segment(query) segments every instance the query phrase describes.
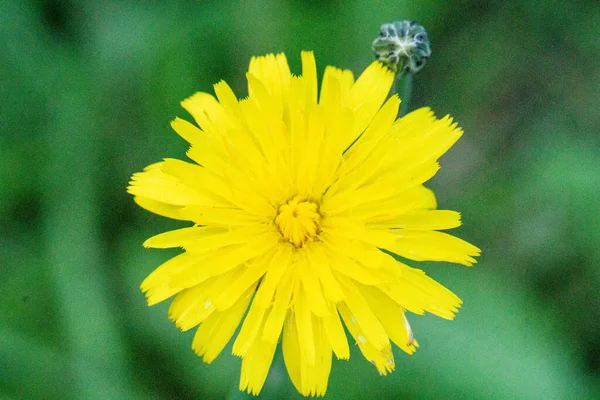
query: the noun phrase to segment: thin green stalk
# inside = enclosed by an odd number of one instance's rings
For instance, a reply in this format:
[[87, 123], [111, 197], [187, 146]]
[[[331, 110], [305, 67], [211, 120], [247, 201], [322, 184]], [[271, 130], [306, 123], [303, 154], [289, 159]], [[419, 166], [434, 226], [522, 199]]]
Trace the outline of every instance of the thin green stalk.
[[411, 73], [399, 73], [396, 77], [393, 88], [395, 91], [397, 87], [397, 92], [400, 97], [401, 101], [401, 105], [398, 113], [398, 117], [402, 117], [408, 113], [412, 94], [413, 74]]

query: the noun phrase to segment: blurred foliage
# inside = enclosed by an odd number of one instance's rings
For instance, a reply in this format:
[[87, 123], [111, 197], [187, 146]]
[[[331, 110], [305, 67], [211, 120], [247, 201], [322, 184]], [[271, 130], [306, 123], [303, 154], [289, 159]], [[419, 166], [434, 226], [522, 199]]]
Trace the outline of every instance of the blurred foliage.
[[[410, 319], [422, 348], [412, 357], [397, 353], [397, 372], [382, 378], [354, 349], [351, 361], [334, 361], [327, 398], [600, 399], [600, 108], [600, 3], [515, 0], [504, 2], [235, 1], [231, 2], [87, 1], [77, 0], [29, 1], [5, 0], [0, 15], [0, 224], [0, 398], [247, 398], [237, 391], [240, 361], [226, 350], [210, 367], [190, 350], [191, 333], [180, 333], [166, 317], [167, 304], [149, 308], [138, 288], [142, 279], [172, 253], [142, 249], [141, 242], [150, 235], [181, 225], [138, 209], [125, 191], [130, 174], [165, 156], [182, 158], [186, 145], [170, 130], [169, 120], [184, 113], [178, 102], [197, 91], [212, 91], [212, 84], [224, 78], [241, 95], [245, 95], [244, 75], [250, 56], [285, 50], [293, 70], [299, 72], [301, 49], [315, 50], [320, 74], [328, 64], [360, 71], [372, 60], [370, 45], [383, 22], [412, 18], [427, 27], [434, 53], [427, 67], [416, 76], [411, 107], [431, 106], [438, 115], [452, 114], [466, 131], [462, 140], [442, 159], [442, 171], [432, 180], [441, 208], [461, 210], [465, 224], [456, 234], [481, 247], [484, 256], [473, 269], [431, 263], [419, 266], [460, 295], [465, 304], [454, 323], [429, 316]], [[298, 398], [278, 358], [261, 396], [265, 398]]]

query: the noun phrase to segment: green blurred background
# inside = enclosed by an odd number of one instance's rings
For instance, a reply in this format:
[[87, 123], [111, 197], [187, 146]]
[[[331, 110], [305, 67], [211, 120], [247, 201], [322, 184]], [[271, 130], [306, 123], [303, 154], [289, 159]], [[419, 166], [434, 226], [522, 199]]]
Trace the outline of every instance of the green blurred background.
[[[185, 144], [168, 126], [174, 116], [188, 117], [178, 103], [198, 90], [212, 92], [212, 84], [224, 78], [241, 97], [246, 94], [244, 75], [250, 56], [285, 51], [294, 72], [300, 73], [299, 51], [312, 48], [316, 55], [320, 75], [327, 64], [350, 68], [357, 74], [372, 61], [370, 46], [382, 22], [412, 18], [427, 27], [434, 52], [429, 64], [415, 78], [411, 109], [429, 104], [439, 116], [452, 113], [466, 134], [442, 160], [442, 171], [432, 180], [441, 208], [461, 210], [465, 225], [454, 232], [480, 247], [484, 253], [475, 268], [430, 263], [418, 265], [462, 297], [465, 305], [453, 323], [430, 316], [410, 318], [422, 348], [413, 357], [397, 352], [397, 372], [382, 378], [354, 346], [351, 361], [334, 361], [327, 398], [600, 399], [600, 3], [539, 1], [393, 1], [372, 3], [364, 1], [167, 2], [151, 1], [3, 1], [0, 14], [0, 399], [108, 398], [247, 398], [237, 391], [240, 361], [226, 349], [213, 365], [205, 365], [190, 349], [193, 332], [180, 333], [166, 317], [167, 303], [149, 308], [139, 290], [139, 282], [173, 252], [142, 249], [143, 239], [165, 230], [184, 226], [141, 210], [124, 191], [131, 174], [164, 157], [184, 158]], [[298, 398], [278, 358], [261, 396], [265, 398]]]

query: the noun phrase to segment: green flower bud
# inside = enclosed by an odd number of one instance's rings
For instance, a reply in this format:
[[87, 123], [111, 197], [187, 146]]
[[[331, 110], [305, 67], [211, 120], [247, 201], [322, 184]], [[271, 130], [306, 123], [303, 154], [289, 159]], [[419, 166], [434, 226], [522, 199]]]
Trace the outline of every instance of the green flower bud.
[[373, 41], [372, 48], [376, 59], [380, 61], [394, 72], [402, 74], [407, 73], [415, 73], [422, 69], [431, 54], [431, 49], [427, 33], [423, 26], [419, 25], [414, 21], [396, 21], [391, 23], [383, 24], [380, 29], [380, 35]]

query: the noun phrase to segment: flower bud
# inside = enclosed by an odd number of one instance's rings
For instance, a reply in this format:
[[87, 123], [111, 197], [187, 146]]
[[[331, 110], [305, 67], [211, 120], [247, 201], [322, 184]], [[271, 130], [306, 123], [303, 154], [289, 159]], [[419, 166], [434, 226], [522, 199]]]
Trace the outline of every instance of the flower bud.
[[413, 74], [419, 71], [425, 64], [431, 53], [430, 43], [426, 31], [423, 26], [419, 25], [414, 21], [395, 21], [395, 22], [383, 24], [380, 29], [380, 35], [373, 41], [372, 48], [376, 59], [381, 61], [385, 65], [394, 72], [402, 74], [409, 73]]

